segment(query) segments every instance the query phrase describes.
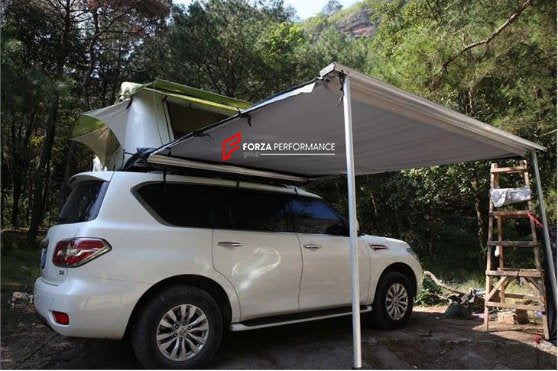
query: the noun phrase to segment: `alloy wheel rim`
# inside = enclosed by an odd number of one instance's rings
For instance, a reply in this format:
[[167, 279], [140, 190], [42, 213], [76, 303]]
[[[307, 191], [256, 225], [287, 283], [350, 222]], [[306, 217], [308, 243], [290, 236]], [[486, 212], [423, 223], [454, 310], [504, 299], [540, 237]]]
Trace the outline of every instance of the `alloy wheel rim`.
[[208, 338], [209, 332], [209, 322], [206, 315], [199, 307], [189, 304], [181, 304], [171, 309], [163, 315], [158, 325], [156, 335], [156, 341], [160, 352], [167, 358], [173, 361], [183, 361], [191, 358], [198, 354], [204, 346]]
[[400, 283], [393, 283], [389, 288], [386, 295], [385, 305], [386, 305], [387, 312], [390, 318], [394, 320], [401, 320], [405, 315], [407, 311], [409, 303], [409, 297], [406, 288]]

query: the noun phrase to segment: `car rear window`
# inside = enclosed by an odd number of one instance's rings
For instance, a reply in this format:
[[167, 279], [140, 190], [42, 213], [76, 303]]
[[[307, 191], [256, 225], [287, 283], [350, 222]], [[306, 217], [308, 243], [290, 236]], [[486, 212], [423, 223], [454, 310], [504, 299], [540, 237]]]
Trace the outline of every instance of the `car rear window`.
[[58, 220], [58, 224], [64, 224], [75, 223], [93, 220], [97, 217], [101, 205], [109, 182], [98, 180], [91, 180], [82, 182], [76, 185], [72, 190], [60, 213]]

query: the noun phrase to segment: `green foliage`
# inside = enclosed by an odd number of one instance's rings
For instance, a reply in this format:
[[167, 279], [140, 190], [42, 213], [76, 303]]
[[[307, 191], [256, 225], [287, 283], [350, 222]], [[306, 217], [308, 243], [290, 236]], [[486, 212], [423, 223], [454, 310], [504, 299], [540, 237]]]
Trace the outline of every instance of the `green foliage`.
[[446, 303], [448, 302], [441, 297], [442, 291], [433, 281], [430, 277], [425, 277], [422, 284], [421, 290], [417, 294], [415, 298], [415, 304], [421, 306], [428, 306], [448, 304]]
[[2, 226], [17, 227], [44, 222], [47, 226], [55, 219], [62, 197], [60, 187], [73, 173], [90, 169], [91, 153], [82, 149], [78, 156], [69, 156], [69, 140], [71, 129], [79, 113], [90, 108], [113, 104], [122, 79], [121, 71], [126, 71], [133, 51], [140, 43], [149, 38], [162, 23], [169, 6], [165, 0], [124, 1], [52, 2], [47, 0], [25, 1], [12, 0], [3, 2], [3, 24], [1, 45], [2, 79], [2, 186]]
[[1, 268], [2, 291], [15, 289], [20, 291], [31, 292], [34, 281], [40, 274], [40, 249], [37, 245], [30, 246], [26, 241], [24, 233], [11, 232], [7, 233], [2, 233]]
[[357, 66], [358, 69], [364, 69], [368, 62], [369, 56], [368, 44], [369, 40], [365, 39], [357, 39], [353, 38], [349, 35], [342, 33], [333, 25], [323, 29], [315, 39], [312, 51], [315, 57], [317, 63], [323, 67], [334, 61], [350, 66]]
[[[397, 86], [551, 148], [539, 158], [547, 202], [550, 206], [550, 220], [556, 221], [556, 135], [551, 132], [556, 129], [556, 45], [555, 2], [533, 2], [498, 34], [491, 37], [517, 10], [520, 3], [515, 1], [473, 2], [458, 0], [439, 2], [424, 0], [405, 1], [379, 1], [371, 4], [374, 11], [373, 19], [381, 24], [370, 45], [371, 51], [368, 72]], [[405, 171], [398, 174], [369, 177], [368, 182], [382, 182], [382, 187], [369, 183], [363, 187], [377, 199], [386, 200], [392, 207], [391, 212], [376, 203], [373, 214], [365, 211], [365, 224], [374, 231], [387, 234], [391, 230], [394, 235], [408, 240], [423, 259], [426, 267], [456, 264], [465, 269], [482, 269], [487, 231], [488, 181], [488, 162]], [[532, 264], [525, 251], [515, 251], [509, 263], [520, 266]], [[465, 46], [484, 40], [490, 40], [467, 50]], [[508, 226], [507, 231], [510, 235], [519, 229]], [[397, 220], [387, 217], [388, 213], [398, 215]], [[377, 220], [376, 214], [386, 219], [385, 223]]]
[[337, 0], [328, 0], [328, 1], [321, 11], [321, 14], [328, 16], [330, 16], [340, 11], [343, 7]]
[[[33, 178], [43, 144], [49, 108], [56, 90], [60, 97], [52, 156], [42, 186], [45, 197], [45, 228], [55, 219], [62, 197], [58, 191], [68, 175], [88, 169], [91, 153], [78, 146], [77, 164], [70, 166], [68, 138], [78, 112], [113, 104], [122, 81], [149, 82], [159, 77], [254, 102], [316, 76], [319, 70], [335, 60], [441, 104], [549, 147], [539, 158], [550, 222], [556, 222], [556, 123], [556, 2], [534, 1], [505, 25], [523, 2], [518, 0], [492, 1], [366, 0], [342, 10], [332, 1], [328, 10], [302, 22], [280, 1], [217, 0], [195, 1], [186, 6], [169, 7], [169, 0], [126, 1], [89, 1], [70, 9], [71, 22], [66, 26], [61, 2], [42, 0], [28, 2], [6, 1], [2, 39], [2, 226], [28, 226], [34, 185]], [[427, 269], [449, 276], [484, 270], [487, 233], [489, 166], [488, 161], [358, 177], [357, 182], [359, 224], [364, 232], [404, 239], [410, 243]], [[346, 184], [342, 178], [312, 182], [310, 189], [321, 194], [341, 210], [346, 210]], [[377, 30], [373, 37], [355, 37], [340, 26], [361, 12], [370, 10]], [[522, 250], [512, 255], [511, 263], [526, 266], [533, 262]], [[514, 222], [505, 226], [506, 232], [519, 240], [525, 227]], [[498, 161], [502, 166], [514, 162]]]
[[[371, 45], [375, 51], [373, 67], [369, 72], [394, 84], [474, 117], [552, 148], [556, 149], [556, 135], [544, 135], [556, 129], [556, 85], [555, 81], [556, 61], [556, 32], [555, 10], [556, 2], [533, 2], [506, 27], [491, 39], [491, 35], [510, 18], [518, 8], [519, 3], [515, 1], [499, 2], [469, 2], [458, 0], [435, 2], [424, 0], [402, 1], [381, 1], [374, 4], [374, 17], [382, 23]], [[556, 150], [550, 150], [542, 156], [541, 163], [545, 177], [544, 188], [555, 189], [555, 176]], [[462, 52], [466, 46], [483, 40], [490, 41]]]
[[[166, 36], [161, 39], [172, 63], [160, 63], [158, 73], [166, 78], [218, 92], [225, 95], [248, 100], [260, 99], [298, 82], [308, 74], [300, 60], [304, 52], [305, 39], [300, 28], [288, 20], [289, 14], [282, 6], [272, 3], [265, 3], [259, 7], [255, 7], [245, 0], [222, 1], [213, 0], [205, 2], [195, 1], [187, 7], [175, 7], [172, 16], [172, 26]], [[158, 49], [148, 47], [141, 52], [156, 53]], [[150, 59], [159, 57], [155, 55], [139, 59]]]

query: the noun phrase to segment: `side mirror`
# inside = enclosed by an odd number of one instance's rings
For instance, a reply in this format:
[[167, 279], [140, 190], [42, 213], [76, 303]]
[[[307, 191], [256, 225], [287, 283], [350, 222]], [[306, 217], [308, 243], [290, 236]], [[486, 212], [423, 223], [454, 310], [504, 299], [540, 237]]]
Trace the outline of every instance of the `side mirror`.
[[336, 224], [331, 226], [326, 229], [326, 234], [340, 236], [349, 236], [349, 231], [348, 227], [343, 224]]
[[[348, 237], [350, 229], [350, 224], [348, 218], [344, 218], [343, 216], [343, 222], [347, 230], [346, 234]], [[360, 230], [360, 226], [358, 220], [357, 218], [357, 236]]]

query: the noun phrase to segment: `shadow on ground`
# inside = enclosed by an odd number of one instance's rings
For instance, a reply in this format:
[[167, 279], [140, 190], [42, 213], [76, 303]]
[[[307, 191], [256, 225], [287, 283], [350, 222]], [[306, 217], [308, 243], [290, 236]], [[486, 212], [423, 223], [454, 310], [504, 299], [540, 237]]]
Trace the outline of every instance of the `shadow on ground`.
[[[496, 368], [529, 369], [556, 369], [556, 348], [545, 342], [536, 346], [535, 334], [541, 330], [531, 326], [525, 326], [520, 329], [501, 326], [491, 333], [483, 333], [479, 320], [462, 320], [445, 318], [441, 313], [444, 308], [419, 308], [413, 315], [411, 322], [405, 329], [387, 332], [363, 328], [363, 367], [378, 369], [492, 369]], [[208, 368], [223, 369], [349, 369], [352, 364], [352, 339], [350, 317], [253, 331], [226, 334], [218, 355]], [[1, 365], [2, 369], [124, 369], [141, 368], [128, 348], [121, 341], [73, 339], [57, 335], [37, 321], [32, 313], [32, 308], [11, 309], [3, 306], [2, 312]]]

